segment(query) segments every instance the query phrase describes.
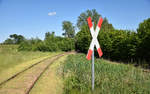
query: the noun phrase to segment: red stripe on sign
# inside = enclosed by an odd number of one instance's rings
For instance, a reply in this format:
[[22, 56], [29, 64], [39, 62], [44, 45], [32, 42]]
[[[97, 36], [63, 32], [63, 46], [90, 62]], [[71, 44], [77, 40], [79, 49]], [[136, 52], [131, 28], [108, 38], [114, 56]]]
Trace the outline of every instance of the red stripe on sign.
[[88, 17], [87, 19], [89, 27], [91, 28], [92, 26], [92, 22], [91, 17]]
[[99, 20], [98, 25], [99, 28], [101, 28], [101, 25], [103, 21], [102, 16]]
[[103, 54], [102, 50], [100, 49], [102, 48], [98, 48], [97, 50], [99, 55], [100, 58]]
[[92, 51], [90, 48], [86, 57], [89, 61], [91, 59]]

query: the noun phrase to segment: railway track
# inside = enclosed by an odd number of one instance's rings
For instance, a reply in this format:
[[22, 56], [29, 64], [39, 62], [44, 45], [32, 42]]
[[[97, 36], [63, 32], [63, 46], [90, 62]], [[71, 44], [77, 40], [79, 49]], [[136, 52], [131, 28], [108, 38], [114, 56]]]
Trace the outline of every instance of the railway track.
[[[0, 83], [0, 87], [1, 86], [10, 80], [14, 78], [20, 74], [31, 68], [40, 63], [48, 59], [49, 57], [47, 58], [46, 58], [34, 64], [33, 64], [25, 69], [19, 72], [7, 79]], [[59, 54], [51, 57], [50, 58], [52, 58], [56, 56], [61, 55]]]
[[[0, 84], [0, 94], [13, 94], [11, 93], [15, 94], [29, 94], [29, 93], [34, 86], [34, 85], [37, 81], [42, 75], [51, 64], [55, 61], [61, 57], [65, 55], [75, 53], [73, 52], [68, 52], [66, 53], [60, 54], [52, 57], [48, 59], [45, 59], [30, 66], [24, 70], [14, 75], [8, 79], [1, 83]], [[10, 93], [8, 93], [9, 91]]]

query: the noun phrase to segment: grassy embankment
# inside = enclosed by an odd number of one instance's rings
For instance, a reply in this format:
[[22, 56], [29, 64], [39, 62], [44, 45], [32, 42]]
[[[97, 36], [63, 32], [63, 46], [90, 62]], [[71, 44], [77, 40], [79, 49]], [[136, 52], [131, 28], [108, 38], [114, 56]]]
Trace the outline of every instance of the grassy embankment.
[[18, 46], [16, 45], [0, 45], [0, 83], [7, 79], [13, 75], [19, 72], [36, 63], [44, 59], [55, 55], [60, 53], [62, 52], [57, 52], [53, 53], [49, 52], [36, 52], [20, 51], [20, 53], [17, 49]]
[[[143, 72], [143, 69], [139, 67], [137, 68], [136, 68], [132, 65], [118, 64], [108, 61], [101, 59], [96, 59], [95, 62], [95, 89], [94, 94], [136, 94], [149, 94], [150, 92], [150, 73], [148, 72]], [[70, 55], [65, 62], [63, 67], [64, 69], [63, 76], [64, 74], [64, 93], [67, 94], [91, 94], [91, 61], [87, 61], [84, 54], [78, 54], [76, 55]]]

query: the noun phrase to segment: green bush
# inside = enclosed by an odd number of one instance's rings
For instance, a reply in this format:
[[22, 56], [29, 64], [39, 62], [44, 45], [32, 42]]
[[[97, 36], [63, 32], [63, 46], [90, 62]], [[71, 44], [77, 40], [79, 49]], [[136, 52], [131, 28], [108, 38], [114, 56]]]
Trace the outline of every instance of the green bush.
[[[149, 44], [150, 38], [150, 18], [146, 20], [143, 21], [145, 22], [140, 23], [139, 27], [137, 30], [138, 32], [127, 30], [117, 30], [112, 27], [111, 24], [108, 23], [107, 19], [103, 21], [102, 28], [99, 33], [98, 38], [98, 40], [101, 46], [103, 53], [103, 57], [109, 59], [117, 61], [121, 61], [129, 63], [130, 62], [137, 62], [137, 64], [144, 64], [145, 66], [145, 63], [143, 61], [147, 62], [146, 64], [147, 64], [150, 65], [150, 63], [147, 63], [150, 61], [150, 42]], [[86, 54], [89, 48], [92, 37], [91, 38], [89, 27], [86, 25], [85, 24], [77, 34], [76, 33], [75, 40], [75, 50]], [[97, 50], [95, 53], [97, 54]]]
[[37, 38], [33, 39], [34, 38], [27, 40], [26, 40], [20, 44], [18, 48], [19, 50], [34, 51], [44, 51], [42, 52], [49, 51], [51, 52], [56, 51], [69, 51], [74, 50], [75, 46], [74, 48], [75, 43], [74, 45], [74, 40], [73, 38], [69, 38], [59, 37], [54, 35], [54, 32], [52, 33], [47, 32], [45, 35], [45, 39], [43, 41]]

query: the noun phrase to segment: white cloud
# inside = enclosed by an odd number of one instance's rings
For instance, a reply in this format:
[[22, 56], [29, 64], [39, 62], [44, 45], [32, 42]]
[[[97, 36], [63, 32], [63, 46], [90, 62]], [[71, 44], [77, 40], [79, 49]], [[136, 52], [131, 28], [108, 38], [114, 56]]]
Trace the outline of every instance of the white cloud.
[[56, 15], [56, 12], [50, 12], [49, 11], [48, 16], [51, 16]]

